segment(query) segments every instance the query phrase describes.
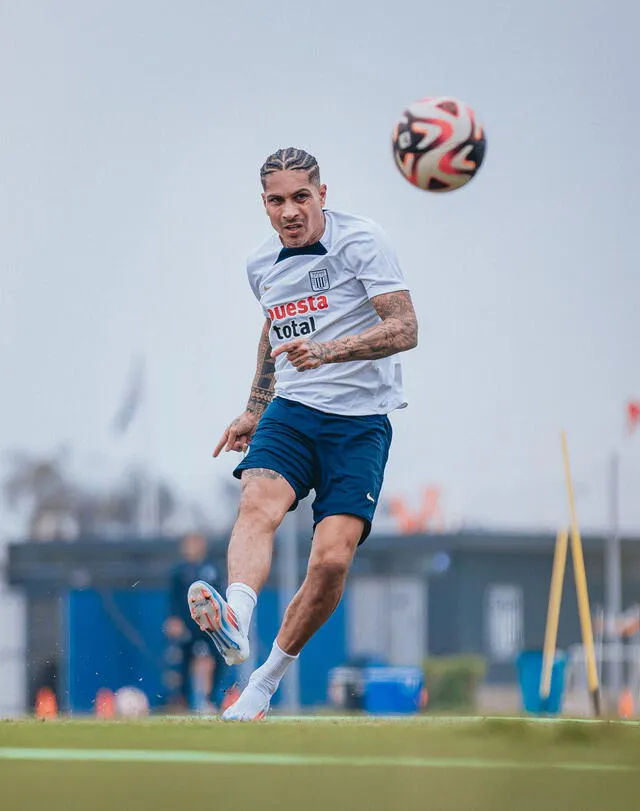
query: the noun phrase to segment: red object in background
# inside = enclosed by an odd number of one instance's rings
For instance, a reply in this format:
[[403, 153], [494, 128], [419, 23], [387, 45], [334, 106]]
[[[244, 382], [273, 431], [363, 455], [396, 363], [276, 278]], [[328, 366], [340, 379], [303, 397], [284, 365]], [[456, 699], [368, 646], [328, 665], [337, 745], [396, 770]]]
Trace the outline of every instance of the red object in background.
[[627, 402], [627, 424], [629, 433], [632, 433], [640, 423], [640, 400], [636, 400]]
[[440, 532], [444, 530], [444, 519], [440, 504], [440, 490], [436, 487], [428, 487], [423, 490], [421, 504], [418, 510], [414, 512], [409, 508], [404, 498], [400, 496], [390, 496], [387, 501], [389, 514], [395, 519], [397, 527], [402, 534], [410, 534], [431, 531]]
[[43, 687], [38, 692], [36, 698], [34, 711], [36, 717], [44, 719], [47, 718], [55, 718], [58, 713], [57, 700], [54, 692], [51, 688]]
[[95, 707], [95, 715], [102, 718], [112, 718], [116, 716], [115, 695], [112, 690], [105, 688], [100, 688], [96, 694]]
[[618, 714], [620, 718], [628, 720], [634, 718], [635, 712], [635, 704], [632, 691], [628, 689], [623, 690], [618, 701]]

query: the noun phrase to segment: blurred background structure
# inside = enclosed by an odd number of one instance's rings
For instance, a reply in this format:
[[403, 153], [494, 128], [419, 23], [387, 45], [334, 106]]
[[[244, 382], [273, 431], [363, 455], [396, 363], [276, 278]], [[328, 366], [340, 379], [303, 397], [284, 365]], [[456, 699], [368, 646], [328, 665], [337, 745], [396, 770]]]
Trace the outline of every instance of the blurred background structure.
[[[638, 179], [629, 138], [639, 130], [636, 42], [640, 11], [633, 3], [562, 2], [422, 4], [408, 15], [344, 0], [296, 8], [295, 26], [288, 5], [190, 3], [33, 1], [0, 8], [1, 192], [0, 207], [0, 716], [31, 712], [42, 687], [53, 690], [61, 711], [94, 712], [99, 689], [140, 688], [153, 711], [174, 711], [181, 651], [171, 633], [170, 577], [186, 535], [202, 535], [224, 586], [224, 550], [239, 495], [231, 455], [213, 462], [209, 454], [225, 425], [244, 406], [262, 315], [245, 282], [244, 257], [269, 232], [259, 195], [258, 167], [278, 146], [299, 145], [318, 156], [331, 207], [357, 212], [381, 223], [397, 247], [421, 323], [421, 344], [403, 359], [409, 408], [392, 416], [395, 437], [375, 532], [358, 554], [345, 602], [307, 650], [279, 695], [286, 711], [354, 700], [353, 672], [370, 662], [419, 667], [426, 673], [427, 710], [462, 706], [509, 711], [518, 706], [516, 660], [520, 650], [542, 646], [554, 535], [567, 518], [559, 445], [560, 429], [568, 430], [603, 684], [615, 712], [623, 688], [638, 713], [640, 569], [640, 373]], [[461, 192], [438, 196], [418, 192], [399, 178], [390, 155], [390, 126], [410, 100], [442, 92], [468, 101], [487, 129], [488, 154], [478, 178]], [[311, 530], [307, 503], [280, 533], [277, 562], [256, 614], [254, 654], [259, 661], [270, 645], [283, 605], [301, 574]], [[561, 613], [559, 645], [581, 663], [580, 635], [570, 570]], [[400, 614], [413, 632], [400, 638], [389, 633], [389, 622]], [[579, 697], [583, 688], [580, 664], [568, 673]]]
[[[369, 663], [422, 667], [427, 674], [427, 690], [432, 683], [430, 668], [444, 662], [456, 677], [471, 681], [439, 705], [435, 690], [429, 709], [459, 708], [512, 711], [518, 710], [516, 659], [521, 650], [542, 648], [554, 539], [552, 535], [462, 531], [449, 533], [375, 534], [359, 553], [344, 601], [329, 622], [309, 644], [300, 662], [293, 701], [308, 712], [332, 705], [332, 670]], [[2, 602], [3, 620], [11, 645], [2, 651], [3, 714], [15, 714], [33, 710], [39, 688], [53, 687], [61, 712], [94, 713], [97, 691], [135, 685], [145, 693], [154, 712], [197, 711], [197, 706], [174, 700], [181, 683], [174, 680], [182, 662], [171, 658], [175, 636], [164, 634], [171, 612], [170, 574], [179, 557], [181, 538], [132, 539], [26, 540], [8, 545], [6, 571], [14, 603]], [[254, 656], [260, 661], [268, 652], [280, 618], [282, 580], [277, 557], [273, 575], [259, 601], [254, 628]], [[601, 618], [605, 595], [603, 537], [588, 536], [583, 540], [594, 619]], [[640, 548], [634, 539], [625, 539], [623, 565], [623, 605], [634, 606], [640, 594]], [[564, 651], [579, 644], [580, 634], [574, 587], [570, 576], [565, 590], [558, 644]], [[212, 564], [223, 572], [226, 535], [209, 538]], [[307, 530], [297, 537], [299, 571], [303, 570], [310, 538]], [[404, 636], [391, 633], [396, 621], [409, 630]], [[285, 686], [278, 699], [290, 702], [291, 687]], [[636, 651], [637, 626], [630, 638], [630, 652]], [[625, 685], [633, 675], [632, 669], [624, 668]]]

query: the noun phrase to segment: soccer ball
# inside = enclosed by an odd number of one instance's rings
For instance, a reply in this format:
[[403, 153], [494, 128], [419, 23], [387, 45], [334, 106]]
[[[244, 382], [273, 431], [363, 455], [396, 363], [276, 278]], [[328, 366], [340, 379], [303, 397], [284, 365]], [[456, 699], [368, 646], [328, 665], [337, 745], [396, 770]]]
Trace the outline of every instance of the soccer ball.
[[145, 693], [137, 687], [130, 686], [126, 686], [118, 689], [115, 693], [115, 703], [116, 715], [124, 717], [139, 717], [148, 715], [150, 709], [149, 702]]
[[396, 164], [403, 177], [415, 186], [423, 190], [435, 192], [451, 191], [461, 187], [474, 177], [483, 162], [486, 146], [486, 140], [483, 128], [478, 122], [472, 109], [458, 100], [447, 97], [428, 97], [410, 104], [396, 124], [393, 131], [393, 152]]

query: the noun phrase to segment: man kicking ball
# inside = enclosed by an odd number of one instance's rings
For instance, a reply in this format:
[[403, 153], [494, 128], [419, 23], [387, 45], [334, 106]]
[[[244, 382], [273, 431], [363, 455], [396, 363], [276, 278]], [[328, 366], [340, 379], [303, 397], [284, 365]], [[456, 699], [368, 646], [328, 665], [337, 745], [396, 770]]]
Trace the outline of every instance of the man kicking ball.
[[253, 720], [263, 718], [286, 670], [338, 605], [356, 548], [368, 536], [382, 485], [392, 434], [388, 413], [404, 406], [401, 369], [398, 354], [417, 345], [417, 321], [408, 289], [389, 239], [377, 225], [361, 217], [325, 209], [326, 186], [321, 183], [317, 159], [302, 150], [287, 147], [269, 156], [260, 171], [265, 209], [275, 232], [247, 261], [248, 281], [266, 316], [259, 343], [257, 368], [246, 409], [225, 431], [212, 456], [228, 451], [248, 452], [233, 474], [241, 479], [242, 495], [228, 550], [228, 584], [226, 600], [208, 583], [196, 580], [189, 589], [188, 600], [192, 619], [211, 636], [228, 665], [243, 663], [249, 656], [248, 632], [257, 597], [269, 574], [275, 532], [286, 514], [313, 490], [314, 535], [305, 580], [289, 605], [268, 659], [251, 676], [239, 699], [223, 713], [224, 720]]

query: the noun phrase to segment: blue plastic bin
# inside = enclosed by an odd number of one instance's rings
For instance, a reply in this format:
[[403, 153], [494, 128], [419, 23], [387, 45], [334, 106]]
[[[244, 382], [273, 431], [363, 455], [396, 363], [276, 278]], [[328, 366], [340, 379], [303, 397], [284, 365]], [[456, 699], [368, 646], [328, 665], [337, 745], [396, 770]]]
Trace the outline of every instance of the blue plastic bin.
[[553, 662], [550, 690], [549, 696], [544, 700], [540, 695], [540, 684], [542, 671], [543, 657], [543, 652], [535, 649], [521, 652], [517, 659], [517, 670], [522, 699], [523, 708], [527, 713], [553, 715], [561, 713], [564, 695], [565, 674], [567, 659], [566, 653], [558, 651]]
[[394, 714], [410, 714], [417, 713], [421, 707], [421, 700], [424, 683], [424, 676], [420, 667], [389, 667], [371, 667], [365, 669], [363, 681], [363, 705], [366, 712], [377, 715]]

